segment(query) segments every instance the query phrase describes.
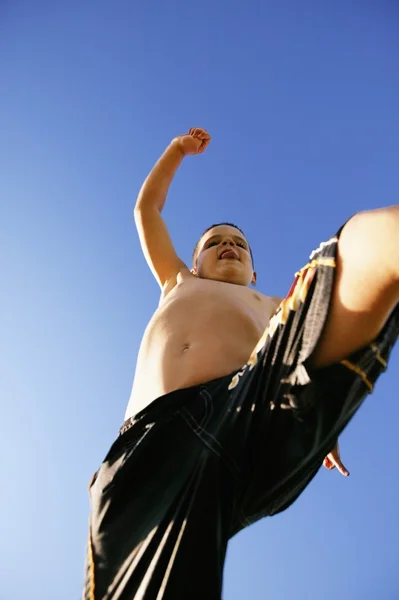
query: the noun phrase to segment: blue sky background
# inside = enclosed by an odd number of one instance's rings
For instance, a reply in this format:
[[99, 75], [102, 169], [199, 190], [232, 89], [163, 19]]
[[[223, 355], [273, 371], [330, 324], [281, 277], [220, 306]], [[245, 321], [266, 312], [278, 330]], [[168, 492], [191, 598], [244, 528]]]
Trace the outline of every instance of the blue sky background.
[[[80, 597], [88, 515], [87, 483], [119, 430], [130, 391], [138, 346], [146, 324], [158, 302], [158, 289], [141, 255], [132, 215], [136, 194], [150, 168], [172, 138], [192, 126], [206, 127], [214, 138], [205, 156], [187, 158], [172, 186], [164, 215], [179, 253], [187, 262], [202, 230], [215, 221], [229, 219], [241, 226], [252, 244], [261, 292], [284, 296], [294, 272], [318, 243], [333, 233], [353, 212], [398, 202], [399, 176], [399, 7], [394, 1], [324, 2], [305, 0], [166, 2], [75, 2], [3, 0], [0, 4], [0, 166], [1, 346], [0, 377], [2, 482], [0, 500], [0, 599], [68, 600]], [[256, 524], [234, 538], [229, 548], [225, 574], [224, 600], [253, 599], [393, 600], [399, 597], [398, 375], [398, 351], [394, 351], [389, 372], [378, 382], [377, 389], [341, 438], [342, 456], [352, 474], [349, 480], [323, 470], [293, 507], [280, 516]]]

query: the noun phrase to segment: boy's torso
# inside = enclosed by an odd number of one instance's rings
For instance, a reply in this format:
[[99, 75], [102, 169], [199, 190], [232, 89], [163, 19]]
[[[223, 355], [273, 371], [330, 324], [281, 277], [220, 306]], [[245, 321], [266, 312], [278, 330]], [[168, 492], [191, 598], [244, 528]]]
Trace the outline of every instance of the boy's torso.
[[145, 331], [139, 351], [133, 387], [126, 414], [126, 419], [146, 407], [152, 400], [169, 392], [209, 381], [226, 375], [238, 369], [247, 361], [279, 303], [280, 298], [266, 296], [248, 287], [204, 279], [192, 275], [187, 268], [178, 275], [176, 284], [170, 292], [167, 288], [159, 305]]

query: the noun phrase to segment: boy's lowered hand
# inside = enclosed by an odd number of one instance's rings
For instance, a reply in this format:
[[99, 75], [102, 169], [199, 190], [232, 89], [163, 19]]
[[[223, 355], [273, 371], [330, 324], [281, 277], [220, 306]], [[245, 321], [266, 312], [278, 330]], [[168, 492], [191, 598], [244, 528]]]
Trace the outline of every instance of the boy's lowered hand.
[[333, 470], [336, 467], [339, 472], [344, 476], [349, 476], [349, 472], [343, 464], [340, 458], [340, 455], [338, 443], [337, 443], [332, 450], [323, 461], [323, 466], [329, 470]]

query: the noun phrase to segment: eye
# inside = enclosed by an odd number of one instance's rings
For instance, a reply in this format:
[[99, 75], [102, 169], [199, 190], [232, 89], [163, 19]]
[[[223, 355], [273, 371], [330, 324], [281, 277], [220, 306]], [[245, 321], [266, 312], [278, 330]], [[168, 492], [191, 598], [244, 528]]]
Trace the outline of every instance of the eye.
[[213, 246], [217, 245], [218, 242], [214, 241], [212, 241], [206, 244], [206, 248], [209, 248]]
[[245, 243], [241, 242], [237, 242], [237, 246], [239, 246], [244, 249], [246, 250], [247, 248]]

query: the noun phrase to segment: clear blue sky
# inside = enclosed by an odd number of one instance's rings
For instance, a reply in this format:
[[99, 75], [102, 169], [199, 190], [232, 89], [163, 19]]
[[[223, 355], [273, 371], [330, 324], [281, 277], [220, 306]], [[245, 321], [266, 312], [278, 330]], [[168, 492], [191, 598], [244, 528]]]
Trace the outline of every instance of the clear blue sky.
[[[206, 127], [214, 138], [206, 154], [186, 160], [171, 189], [165, 216], [179, 254], [187, 261], [202, 230], [216, 220], [233, 220], [245, 230], [254, 250], [260, 291], [281, 296], [288, 290], [294, 271], [306, 261], [308, 253], [356, 211], [398, 202], [399, 178], [399, 9], [394, 1], [324, 2], [305, 0], [166, 2], [53, 2], [18, 0], [0, 3], [0, 168], [1, 332], [0, 397], [1, 401], [0, 600], [69, 600], [80, 597], [88, 515], [87, 483], [111, 444], [122, 421], [131, 386], [138, 347], [145, 326], [158, 302], [158, 289], [141, 255], [131, 212], [142, 180], [171, 138], [193, 126]], [[225, 572], [224, 599], [322, 600], [393, 600], [399, 598], [398, 351], [394, 350], [389, 370], [342, 437], [342, 456], [352, 474], [349, 480], [323, 470], [288, 512], [254, 525], [231, 541]]]

